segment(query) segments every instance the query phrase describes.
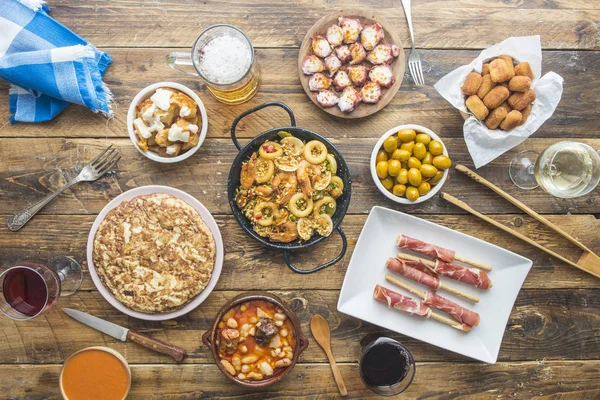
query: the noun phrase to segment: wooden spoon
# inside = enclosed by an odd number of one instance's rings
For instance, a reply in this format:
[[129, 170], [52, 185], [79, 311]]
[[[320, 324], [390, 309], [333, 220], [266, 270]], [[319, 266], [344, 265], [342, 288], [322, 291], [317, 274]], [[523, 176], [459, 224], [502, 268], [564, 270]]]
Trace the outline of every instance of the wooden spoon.
[[311, 319], [310, 325], [313, 336], [326, 353], [337, 385], [340, 393], [343, 396], [347, 396], [347, 390], [341, 374], [333, 356], [331, 349], [330, 336], [330, 328], [326, 320], [320, 315], [314, 315]]

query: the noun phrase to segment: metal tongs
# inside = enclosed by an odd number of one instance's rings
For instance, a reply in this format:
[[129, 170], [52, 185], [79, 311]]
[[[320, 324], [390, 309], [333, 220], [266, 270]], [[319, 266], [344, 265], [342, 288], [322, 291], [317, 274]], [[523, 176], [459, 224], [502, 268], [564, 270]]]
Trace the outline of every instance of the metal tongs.
[[462, 172], [471, 178], [487, 187], [541, 223], [545, 225], [584, 251], [582, 255], [576, 263], [545, 247], [539, 243], [520, 233], [475, 210], [462, 201], [446, 193], [442, 192], [441, 197], [456, 206], [508, 233], [530, 244], [552, 256], [572, 266], [588, 273], [600, 279], [600, 258], [586, 246], [563, 230], [527, 206], [504, 191], [465, 166], [459, 164], [455, 167], [458, 171]]

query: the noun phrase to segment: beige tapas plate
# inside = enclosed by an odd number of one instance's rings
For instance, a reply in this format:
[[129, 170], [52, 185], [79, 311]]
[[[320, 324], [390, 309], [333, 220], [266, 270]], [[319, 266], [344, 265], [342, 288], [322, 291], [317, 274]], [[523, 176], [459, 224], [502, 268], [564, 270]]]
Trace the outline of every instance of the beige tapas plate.
[[[405, 72], [405, 54], [403, 48], [402, 43], [396, 33], [391, 29], [391, 25], [381, 16], [374, 12], [363, 10], [342, 10], [323, 17], [316, 23], [312, 27], [307, 33], [303, 41], [299, 51], [298, 62], [298, 70], [301, 83], [307, 95], [319, 108], [332, 115], [343, 118], [362, 118], [373, 114], [385, 107], [392, 99], [400, 88]], [[358, 18], [363, 25], [377, 22], [382, 26], [385, 32], [385, 37], [382, 42], [395, 45], [399, 48], [399, 56], [393, 61], [391, 65], [396, 82], [389, 88], [382, 88], [382, 96], [376, 104], [372, 104], [360, 103], [352, 112], [344, 113], [336, 106], [325, 108], [319, 105], [316, 99], [317, 92], [312, 92], [309, 90], [308, 83], [310, 76], [306, 75], [302, 72], [302, 62], [305, 56], [312, 54], [311, 46], [313, 36], [317, 35], [321, 35], [325, 36], [326, 31], [329, 26], [338, 24], [338, 17], [342, 16], [347, 17]]]

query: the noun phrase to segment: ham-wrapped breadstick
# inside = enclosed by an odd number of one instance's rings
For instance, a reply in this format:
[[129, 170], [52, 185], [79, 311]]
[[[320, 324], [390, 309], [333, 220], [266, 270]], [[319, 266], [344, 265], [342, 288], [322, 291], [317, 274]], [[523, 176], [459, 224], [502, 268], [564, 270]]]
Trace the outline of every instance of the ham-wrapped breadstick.
[[459, 322], [472, 326], [479, 326], [480, 318], [479, 314], [463, 307], [431, 291], [427, 291], [423, 303], [431, 307], [435, 308], [448, 314]]
[[479, 302], [479, 298], [455, 288], [449, 286], [441, 282], [440, 278], [431, 270], [419, 261], [403, 260], [396, 258], [389, 258], [386, 263], [386, 268], [391, 271], [436, 290], [439, 289], [447, 291], [476, 303]]
[[451, 263], [456, 260], [491, 272], [492, 268], [488, 265], [459, 256], [456, 255], [455, 251], [443, 248], [442, 247], [426, 243], [420, 240], [409, 237], [405, 235], [398, 235], [396, 242], [397, 246], [400, 248], [411, 250], [447, 263]]
[[493, 285], [487, 274], [485, 272], [475, 268], [467, 268], [451, 263], [447, 263], [440, 260], [432, 261], [413, 256], [405, 253], [398, 253], [398, 258], [405, 260], [414, 261], [411, 266], [420, 270], [434, 274], [442, 275], [454, 280], [460, 281], [484, 290], [491, 288]]
[[454, 251], [430, 244], [424, 242], [404, 235], [399, 235], [396, 241], [396, 245], [400, 248], [411, 250], [422, 254], [434, 258], [447, 262], [452, 262], [455, 255]]
[[413, 314], [429, 318], [431, 314], [431, 309], [427, 306], [409, 297], [385, 288], [377, 284], [374, 291], [374, 299], [384, 302], [387, 302], [389, 308], [394, 308]]
[[426, 318], [431, 318], [448, 325], [456, 329], [464, 331], [471, 331], [471, 326], [461, 323], [457, 323], [453, 320], [432, 312], [431, 308], [409, 297], [388, 289], [379, 285], [376, 285], [373, 295], [374, 299], [387, 304], [389, 308], [393, 308]]
[[388, 274], [386, 276], [386, 280], [414, 294], [423, 299], [423, 304], [435, 308], [448, 314], [462, 324], [465, 324], [471, 326], [476, 326], [480, 323], [480, 318], [479, 314], [463, 307], [430, 291], [425, 292], [418, 289]]

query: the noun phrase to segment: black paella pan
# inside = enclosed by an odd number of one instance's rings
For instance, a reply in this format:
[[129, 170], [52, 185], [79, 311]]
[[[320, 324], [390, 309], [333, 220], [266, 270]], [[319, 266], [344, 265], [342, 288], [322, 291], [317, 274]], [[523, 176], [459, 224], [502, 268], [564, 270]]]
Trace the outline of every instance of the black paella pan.
[[[298, 273], [307, 274], [315, 272], [337, 263], [345, 255], [347, 248], [346, 236], [340, 226], [349, 206], [351, 194], [351, 186], [350, 173], [347, 165], [341, 154], [332, 143], [322, 136], [307, 129], [296, 127], [294, 114], [288, 106], [279, 102], [267, 102], [241, 114], [234, 120], [231, 130], [232, 141], [239, 151], [232, 165], [227, 183], [229, 204], [236, 220], [248, 235], [268, 248], [284, 251], [284, 259], [289, 268]], [[336, 159], [338, 167], [337, 174], [342, 180], [344, 184], [344, 190], [342, 195], [336, 199], [337, 203], [336, 211], [332, 217], [334, 231], [338, 232], [342, 240], [342, 250], [335, 258], [308, 270], [299, 269], [292, 264], [291, 253], [297, 250], [306, 249], [327, 238], [316, 234], [309, 241], [297, 240], [287, 243], [274, 242], [257, 234], [253, 229], [251, 221], [244, 216], [235, 202], [236, 190], [239, 186], [242, 163], [250, 158], [253, 152], [257, 152], [260, 146], [266, 141], [279, 140], [278, 131], [285, 131], [306, 142], [313, 140], [318, 140], [325, 144], [329, 153], [333, 154]], [[274, 128], [259, 134], [242, 147], [236, 137], [236, 128], [241, 119], [257, 111], [270, 106], [282, 107], [290, 116], [291, 126]]]

